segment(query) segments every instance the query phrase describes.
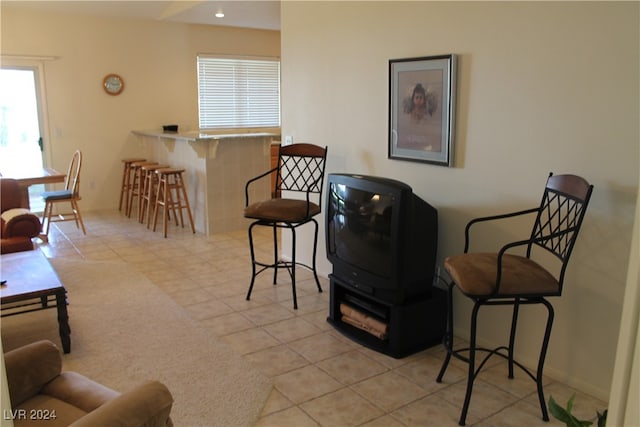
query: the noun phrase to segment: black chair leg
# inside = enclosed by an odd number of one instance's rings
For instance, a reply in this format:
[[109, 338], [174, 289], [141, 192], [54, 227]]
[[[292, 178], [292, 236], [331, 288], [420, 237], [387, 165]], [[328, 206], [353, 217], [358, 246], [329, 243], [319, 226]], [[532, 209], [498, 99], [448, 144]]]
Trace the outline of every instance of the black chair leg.
[[472, 312], [470, 336], [469, 356], [468, 367], [468, 373], [467, 384], [464, 402], [459, 422], [459, 426], [465, 426], [466, 418], [468, 411], [474, 382], [476, 374], [475, 369], [476, 338], [477, 320], [478, 311], [481, 304], [481, 301], [476, 301], [473, 308]]
[[[266, 269], [270, 268], [274, 268], [273, 281], [273, 285], [277, 285], [277, 279], [278, 269], [282, 266], [288, 271], [292, 282], [292, 292], [294, 309], [298, 309], [297, 302], [296, 277], [296, 234], [295, 230], [296, 226], [288, 223], [275, 223], [259, 221], [255, 221], [249, 227], [248, 231], [252, 268], [252, 276], [250, 286], [245, 300], [249, 300], [255, 281], [256, 276]], [[252, 232], [255, 225], [265, 226], [270, 225], [273, 229], [273, 264], [269, 265], [256, 261], [254, 244]], [[278, 228], [286, 228], [292, 231], [292, 258], [291, 262], [281, 261], [278, 257], [278, 240], [277, 232]], [[317, 273], [316, 266], [317, 244], [319, 228], [317, 221], [312, 219], [315, 225], [312, 268], [305, 264], [300, 265], [312, 270], [319, 293], [323, 291]], [[258, 271], [257, 266], [264, 267]]]
[[274, 248], [273, 252], [274, 260], [274, 266], [273, 285], [276, 285], [277, 281], [278, 266], [279, 258], [278, 260], [277, 228], [277, 224], [273, 223], [273, 242]]
[[[490, 352], [503, 356], [508, 360], [509, 368], [509, 378], [514, 378], [514, 365], [517, 365], [526, 371], [530, 377], [536, 381], [538, 395], [543, 421], [548, 422], [549, 416], [543, 390], [543, 370], [550, 338], [554, 317], [554, 308], [545, 298], [526, 299], [522, 302], [520, 297], [513, 300], [513, 308], [512, 321], [509, 341], [508, 354], [496, 353], [497, 349]], [[540, 353], [536, 377], [514, 359], [515, 347], [515, 340], [520, 304], [534, 304], [541, 303], [547, 308], [548, 316]], [[473, 384], [477, 375], [475, 363], [477, 339], [477, 319], [480, 306], [492, 303], [481, 299], [475, 301], [471, 315], [469, 354], [468, 358], [463, 357], [453, 350], [453, 289], [454, 285], [452, 282], [447, 289], [447, 322], [443, 343], [446, 353], [441, 369], [436, 379], [438, 383], [442, 382], [443, 377], [453, 355], [468, 363], [468, 372], [467, 383], [464, 401], [459, 421], [460, 427], [465, 425], [473, 389]], [[479, 371], [487, 360], [486, 358], [480, 365]], [[483, 348], [478, 351], [488, 351]]]
[[318, 224], [316, 220], [312, 219], [315, 225], [314, 243], [313, 248], [312, 269], [316, 284], [319, 292], [322, 292], [322, 288], [320, 284], [316, 269], [316, 255], [317, 251], [318, 229]]
[[536, 380], [538, 395], [542, 413], [542, 419], [549, 422], [549, 418], [546, 404], [543, 389], [543, 369], [547, 351], [554, 318], [554, 310], [552, 305], [546, 300], [543, 297], [540, 302], [545, 305], [548, 311], [548, 316], [546, 328], [537, 369]]
[[292, 289], [294, 309], [298, 308], [297, 304], [296, 285], [295, 275], [296, 263], [296, 235], [294, 227], [290, 227], [292, 234], [292, 260], [291, 269], [290, 273], [292, 282]]
[[248, 229], [248, 233], [250, 249], [252, 272], [250, 286], [247, 293], [246, 298], [247, 301], [250, 300], [251, 293], [254, 285], [256, 274], [256, 262], [255, 258], [253, 241], [252, 232], [253, 228], [257, 223], [255, 222], [250, 225]]
[[453, 295], [453, 284], [449, 284], [447, 291], [447, 320], [445, 333], [443, 339], [443, 344], [445, 348], [446, 352], [445, 358], [442, 365], [441, 369], [436, 379], [437, 383], [441, 383], [451, 358], [451, 356], [453, 349], [453, 301], [452, 303]]
[[508, 378], [513, 379], [514, 377], [514, 350], [516, 330], [519, 311], [520, 302], [520, 298], [517, 298], [514, 300], [513, 311], [511, 329], [509, 342], [508, 353]]

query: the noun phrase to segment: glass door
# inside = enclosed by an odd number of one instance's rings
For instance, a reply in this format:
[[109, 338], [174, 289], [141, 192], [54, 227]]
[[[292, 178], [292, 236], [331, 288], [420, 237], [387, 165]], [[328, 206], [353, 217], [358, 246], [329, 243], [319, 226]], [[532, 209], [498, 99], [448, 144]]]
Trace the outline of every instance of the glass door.
[[[44, 165], [43, 155], [44, 151], [40, 116], [39, 79], [39, 67], [35, 66], [7, 66], [3, 65], [0, 69], [0, 172], [5, 176], [9, 176], [18, 171], [41, 169]], [[32, 210], [38, 211], [43, 208], [39, 195], [44, 191], [44, 185], [35, 185], [30, 187], [30, 199]]]

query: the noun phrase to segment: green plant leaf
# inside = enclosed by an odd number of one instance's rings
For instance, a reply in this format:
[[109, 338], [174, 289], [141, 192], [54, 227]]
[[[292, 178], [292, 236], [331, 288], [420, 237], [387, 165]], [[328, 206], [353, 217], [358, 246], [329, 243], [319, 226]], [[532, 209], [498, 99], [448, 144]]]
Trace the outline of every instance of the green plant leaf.
[[554, 417], [560, 421], [568, 424], [571, 420], [571, 413], [566, 410], [562, 407], [556, 403], [552, 396], [550, 396], [548, 404], [549, 410]]
[[575, 393], [568, 401], [566, 409], [562, 407], [556, 403], [552, 396], [550, 396], [548, 407], [549, 407], [549, 410], [554, 417], [560, 421], [565, 423], [567, 427], [585, 427], [589, 426], [593, 423], [589, 421], [583, 421], [579, 420], [571, 414], [573, 407], [573, 402], [575, 398]]
[[575, 392], [570, 398], [567, 404], [567, 412], [570, 413], [572, 412], [573, 407], [573, 403], [575, 399]]

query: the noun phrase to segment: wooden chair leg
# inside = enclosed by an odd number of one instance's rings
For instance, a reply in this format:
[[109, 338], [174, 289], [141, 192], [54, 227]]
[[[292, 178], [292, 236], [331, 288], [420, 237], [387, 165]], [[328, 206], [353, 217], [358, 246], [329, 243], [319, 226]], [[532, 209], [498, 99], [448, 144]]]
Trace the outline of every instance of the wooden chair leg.
[[[125, 164], [122, 178], [122, 182], [119, 203], [119, 211], [121, 211], [122, 210], [123, 200], [128, 198], [128, 194], [126, 195], [129, 182], [128, 183], [129, 165]], [[125, 206], [125, 210], [126, 212], [126, 208]]]
[[46, 226], [43, 233], [46, 236], [48, 236], [50, 226], [52, 211], [52, 203], [48, 202], [45, 203], [45, 208], [43, 214], [43, 223], [46, 222]]
[[195, 233], [195, 228], [193, 218], [190, 207], [186, 190], [183, 179], [181, 175], [179, 175], [179, 182], [180, 180], [179, 189], [182, 194], [182, 200], [184, 204], [185, 209], [187, 210], [187, 214], [190, 224], [193, 233]]
[[163, 234], [165, 238], [167, 237], [168, 227], [168, 203], [170, 203], [168, 197], [168, 182], [166, 176], [163, 181], [164, 181], [163, 186], [163, 199], [164, 203], [163, 208], [164, 215], [163, 216]]
[[156, 231], [158, 215], [161, 202], [162, 202], [160, 198], [162, 193], [162, 180], [159, 176], [158, 179], [156, 191], [156, 196], [154, 212], [153, 227], [154, 228], [152, 228], [154, 232]]
[[76, 200], [71, 200], [71, 202], [73, 209], [74, 214], [76, 218], [76, 224], [77, 228], [79, 223], [84, 235], [86, 235], [86, 231], [85, 227], [79, 208]]
[[150, 180], [149, 197], [149, 203], [147, 209], [146, 219], [147, 229], [150, 229], [152, 217], [155, 212], [155, 204], [157, 195], [156, 193], [158, 185], [157, 180], [155, 173], [152, 173]]
[[[170, 182], [170, 178], [167, 176], [168, 200], [169, 206], [174, 215], [174, 219], [176, 226], [184, 226], [184, 221], [180, 207], [180, 203], [179, 198], [175, 184]], [[173, 197], [175, 192], [175, 198]]]

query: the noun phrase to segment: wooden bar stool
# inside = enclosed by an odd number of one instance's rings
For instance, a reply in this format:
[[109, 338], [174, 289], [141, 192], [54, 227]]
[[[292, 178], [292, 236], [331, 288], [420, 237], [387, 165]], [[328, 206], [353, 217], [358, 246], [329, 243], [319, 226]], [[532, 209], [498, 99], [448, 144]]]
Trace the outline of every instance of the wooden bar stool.
[[138, 219], [140, 223], [144, 223], [146, 217], [147, 229], [150, 225], [151, 213], [154, 205], [157, 186], [157, 175], [155, 171], [162, 168], [169, 168], [170, 166], [166, 164], [157, 164], [155, 165], [144, 165], [140, 167], [141, 173], [143, 177], [141, 202], [139, 203], [138, 210]]
[[121, 160], [124, 165], [122, 180], [121, 190], [119, 204], [119, 211], [122, 211], [123, 199], [125, 204], [125, 212], [129, 211], [128, 210], [129, 195], [131, 182], [131, 164], [135, 162], [142, 162], [147, 160], [139, 157], [137, 158], [126, 158]]
[[159, 162], [143, 161], [141, 162], [135, 162], [131, 164], [132, 180], [130, 184], [128, 210], [127, 209], [126, 214], [130, 219], [133, 206], [133, 203], [137, 198], [138, 206], [140, 206], [141, 199], [143, 178], [141, 168], [142, 166], [153, 165], [157, 165]]
[[[154, 172], [158, 175], [158, 181], [154, 213], [153, 232], [156, 228], [158, 215], [161, 206], [163, 210], [163, 227], [164, 237], [167, 238], [168, 214], [170, 209], [178, 212], [180, 217], [180, 225], [184, 228], [184, 220], [182, 210], [186, 209], [193, 234], [195, 232], [195, 228], [182, 175], [185, 170], [176, 168], [167, 168], [165, 169], [158, 169]], [[178, 226], [178, 219], [175, 213], [176, 223]]]

